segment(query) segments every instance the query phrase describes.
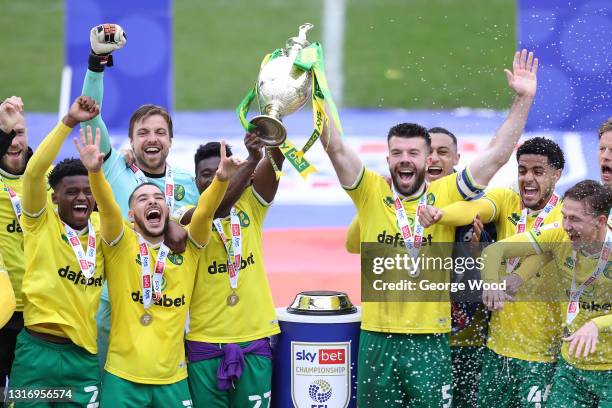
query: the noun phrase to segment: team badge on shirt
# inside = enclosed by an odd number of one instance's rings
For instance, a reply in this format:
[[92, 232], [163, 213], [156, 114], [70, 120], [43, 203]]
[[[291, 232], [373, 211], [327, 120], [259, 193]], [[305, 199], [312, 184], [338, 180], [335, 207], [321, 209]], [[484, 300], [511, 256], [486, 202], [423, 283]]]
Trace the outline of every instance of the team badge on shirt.
[[427, 196], [427, 205], [434, 205], [436, 199], [434, 194], [430, 192]]
[[237, 215], [238, 215], [240, 222], [240, 226], [244, 228], [244, 227], [248, 227], [250, 224], [250, 219], [247, 213], [241, 210], [239, 210]]
[[177, 201], [181, 201], [185, 196], [185, 190], [184, 186], [180, 184], [176, 184], [175, 186], [174, 195], [174, 199]]

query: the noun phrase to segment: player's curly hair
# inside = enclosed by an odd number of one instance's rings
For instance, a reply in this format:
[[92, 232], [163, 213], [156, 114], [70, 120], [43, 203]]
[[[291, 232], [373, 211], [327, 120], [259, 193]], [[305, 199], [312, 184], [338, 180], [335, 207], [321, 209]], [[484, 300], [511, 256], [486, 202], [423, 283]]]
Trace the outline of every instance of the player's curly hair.
[[[220, 157], [221, 153], [221, 146], [220, 142], [210, 142], [203, 145], [200, 145], [197, 150], [194, 157], [194, 162], [196, 169], [199, 162], [210, 157]], [[232, 151], [230, 146], [226, 144], [226, 156], [228, 157], [232, 156]]]
[[431, 138], [427, 128], [417, 124], [413, 123], [401, 123], [390, 128], [387, 139], [388, 143], [391, 138], [392, 137], [411, 138], [416, 137], [420, 137], [424, 139], [429, 149], [431, 149]]
[[59, 162], [51, 171], [48, 176], [48, 182], [51, 188], [55, 189], [56, 186], [60, 183], [63, 178], [70, 176], [78, 176], [82, 175], [87, 176], [88, 172], [83, 164], [80, 159], [74, 158], [68, 158]]
[[608, 216], [609, 212], [612, 207], [612, 188], [609, 186], [593, 180], [585, 180], [578, 183], [566, 191], [564, 195], [564, 200], [569, 198], [578, 201], [585, 201], [592, 211], [595, 217], [602, 215]]
[[541, 137], [533, 137], [524, 142], [517, 151], [516, 156], [517, 162], [521, 156], [525, 154], [533, 154], [546, 156], [550, 165], [555, 168], [561, 170], [563, 169], [565, 164], [564, 153], [558, 144], [552, 140]]

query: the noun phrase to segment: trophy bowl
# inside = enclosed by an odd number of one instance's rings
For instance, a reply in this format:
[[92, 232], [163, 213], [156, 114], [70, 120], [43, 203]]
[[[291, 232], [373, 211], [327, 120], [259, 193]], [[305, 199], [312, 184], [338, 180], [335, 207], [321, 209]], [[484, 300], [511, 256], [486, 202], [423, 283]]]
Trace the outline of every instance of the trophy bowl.
[[265, 144], [271, 146], [277, 146], [283, 143], [287, 136], [287, 131], [282, 122], [283, 117], [300, 109], [309, 99], [312, 92], [312, 75], [310, 71], [305, 71], [295, 66], [294, 61], [298, 52], [310, 44], [306, 39], [306, 32], [314, 26], [310, 22], [300, 26], [298, 37], [293, 37], [288, 40], [285, 48], [279, 56], [268, 61], [260, 70], [257, 83], [257, 95], [261, 113], [250, 121], [260, 133], [260, 137]]

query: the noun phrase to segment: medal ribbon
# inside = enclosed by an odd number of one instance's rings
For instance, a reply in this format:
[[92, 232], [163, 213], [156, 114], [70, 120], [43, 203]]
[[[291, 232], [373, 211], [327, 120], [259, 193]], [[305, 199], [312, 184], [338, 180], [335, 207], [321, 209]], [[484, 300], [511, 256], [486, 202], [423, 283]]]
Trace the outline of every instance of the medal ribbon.
[[[427, 195], [425, 190], [418, 203], [414, 218], [414, 232], [409, 225], [409, 220], [400, 198], [393, 184], [391, 188], [393, 196], [395, 215], [409, 256], [414, 259], [418, 257], [422, 244], [422, 240], [424, 229], [419, 220], [419, 216], [426, 206], [426, 199]], [[411, 272], [411, 276], [417, 276], [419, 273], [418, 269]]]
[[597, 278], [602, 274], [606, 267], [612, 246], [612, 230], [607, 228], [606, 236], [596, 268], [588, 279], [587, 279], [576, 289], [575, 273], [577, 258], [577, 254], [575, 250], [572, 251], [572, 263], [571, 267], [572, 271], [572, 280], [570, 294], [570, 299], [567, 307], [566, 316], [566, 324], [569, 326], [577, 316], [580, 310], [579, 301], [580, 297], [587, 287], [594, 283]]
[[[548, 202], [542, 211], [540, 212], [535, 220], [531, 230], [537, 232], [540, 228], [544, 220], [553, 210], [560, 200], [559, 195], [554, 191]], [[517, 224], [516, 233], [519, 234], [526, 232], [527, 217], [528, 215], [528, 210], [526, 207], [522, 209], [521, 217]], [[512, 273], [520, 261], [520, 257], [515, 257], [507, 260], [506, 266], [506, 270], [508, 274]]]
[[5, 191], [7, 191], [10, 200], [15, 214], [17, 218], [17, 222], [19, 222], [22, 211], [22, 208], [20, 199], [14, 190], [7, 185], [5, 184], [4, 179], [2, 180], [4, 187]]
[[168, 247], [162, 242], [160, 246], [155, 264], [155, 267], [153, 277], [153, 282], [151, 282], [151, 273], [150, 266], [151, 264], [149, 247], [143, 237], [137, 233], [139, 242], [139, 251], [141, 263], [141, 276], [143, 296], [143, 304], [146, 310], [150, 307], [153, 299], [153, 292], [155, 295], [155, 299], [157, 300], [161, 299], [162, 293], [161, 287], [166, 266], [167, 257], [170, 251]]
[[230, 217], [231, 239], [227, 241], [220, 218], [213, 220], [213, 224], [223, 244], [227, 254], [228, 273], [230, 280], [230, 285], [233, 290], [237, 289], [239, 276], [241, 267], [242, 241], [242, 236], [240, 222], [237, 212], [233, 206], [230, 211]]
[[[174, 205], [174, 189], [173, 172], [170, 165], [166, 162], [165, 181], [165, 186], [164, 190], [165, 200], [171, 214], [173, 213]], [[139, 184], [143, 184], [148, 182], [147, 178], [142, 171], [138, 167], [133, 164], [132, 163], [129, 167], [134, 174]]]
[[87, 252], [84, 251], [77, 233], [67, 224], [63, 223], [64, 229], [69, 243], [73, 250], [79, 264], [80, 270], [88, 281], [95, 273], [96, 252], [96, 240], [95, 231], [90, 221], [88, 221], [88, 233]]

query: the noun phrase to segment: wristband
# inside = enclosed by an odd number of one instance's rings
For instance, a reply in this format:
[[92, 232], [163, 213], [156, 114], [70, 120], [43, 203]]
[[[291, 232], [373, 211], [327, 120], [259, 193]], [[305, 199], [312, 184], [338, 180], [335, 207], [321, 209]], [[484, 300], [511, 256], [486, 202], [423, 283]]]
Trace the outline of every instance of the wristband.
[[88, 69], [94, 72], [103, 72], [106, 66], [111, 67], [113, 66], [113, 59], [111, 54], [97, 55], [92, 51], [89, 56], [88, 65]]

